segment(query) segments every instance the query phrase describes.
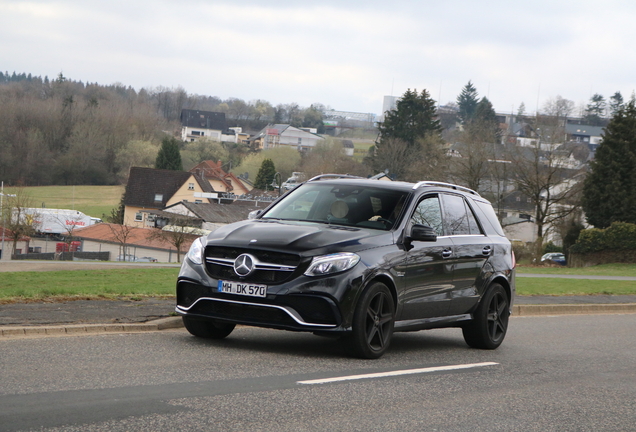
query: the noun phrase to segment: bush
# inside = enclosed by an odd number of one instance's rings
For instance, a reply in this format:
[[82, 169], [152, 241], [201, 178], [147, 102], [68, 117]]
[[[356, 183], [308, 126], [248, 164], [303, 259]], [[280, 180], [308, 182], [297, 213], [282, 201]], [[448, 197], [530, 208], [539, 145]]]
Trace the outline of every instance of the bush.
[[629, 250], [636, 250], [636, 224], [620, 222], [615, 222], [605, 229], [600, 229], [594, 228], [581, 231], [578, 239], [574, 245], [570, 248], [570, 252], [578, 254], [585, 254], [606, 251]]
[[542, 254], [557, 252], [562, 252], [564, 248], [554, 245], [554, 243], [550, 241], [544, 245]]

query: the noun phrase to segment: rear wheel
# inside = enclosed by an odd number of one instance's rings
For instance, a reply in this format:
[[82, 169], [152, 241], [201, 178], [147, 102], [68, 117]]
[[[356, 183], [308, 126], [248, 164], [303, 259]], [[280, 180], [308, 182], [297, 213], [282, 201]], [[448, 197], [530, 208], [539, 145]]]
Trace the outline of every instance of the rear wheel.
[[221, 323], [209, 320], [202, 320], [184, 316], [182, 317], [185, 328], [193, 335], [201, 338], [218, 339], [222, 339], [228, 336], [235, 328], [235, 324]]
[[474, 314], [473, 321], [462, 328], [464, 338], [467, 344], [473, 348], [488, 349], [496, 349], [503, 341], [507, 331], [510, 313], [509, 306], [509, 300], [505, 290], [500, 284], [492, 284], [482, 299]]
[[375, 283], [366, 289], [359, 301], [354, 312], [352, 336], [349, 341], [352, 354], [360, 358], [373, 359], [381, 357], [389, 346], [393, 332], [395, 309], [393, 298], [387, 286], [381, 283]]

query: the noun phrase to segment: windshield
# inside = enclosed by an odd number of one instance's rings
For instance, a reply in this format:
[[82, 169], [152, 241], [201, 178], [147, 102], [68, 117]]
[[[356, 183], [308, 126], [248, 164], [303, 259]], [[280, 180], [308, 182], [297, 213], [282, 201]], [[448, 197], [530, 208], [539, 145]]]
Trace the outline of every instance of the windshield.
[[407, 195], [407, 192], [364, 186], [308, 183], [296, 189], [284, 198], [261, 218], [272, 219], [302, 221], [333, 224], [385, 230], [390, 230], [396, 223]]

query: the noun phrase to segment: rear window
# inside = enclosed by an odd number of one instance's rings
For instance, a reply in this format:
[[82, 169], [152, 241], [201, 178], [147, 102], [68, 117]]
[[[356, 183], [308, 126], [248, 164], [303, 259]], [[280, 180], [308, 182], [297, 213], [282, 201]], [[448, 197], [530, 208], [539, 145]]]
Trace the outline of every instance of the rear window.
[[476, 204], [475, 209], [482, 224], [484, 229], [488, 235], [497, 235], [505, 237], [505, 234], [500, 224], [492, 205], [488, 202], [473, 199], [473, 202]]

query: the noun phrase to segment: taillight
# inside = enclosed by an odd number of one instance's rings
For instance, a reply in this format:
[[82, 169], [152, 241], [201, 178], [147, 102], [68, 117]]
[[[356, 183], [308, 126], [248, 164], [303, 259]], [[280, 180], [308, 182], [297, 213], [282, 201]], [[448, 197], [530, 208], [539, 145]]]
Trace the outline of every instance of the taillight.
[[513, 250], [511, 250], [512, 266], [513, 269], [516, 268], [516, 258]]

